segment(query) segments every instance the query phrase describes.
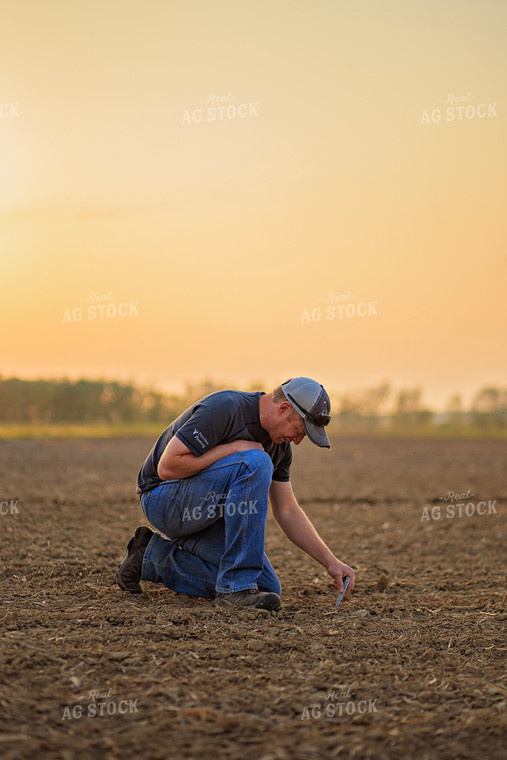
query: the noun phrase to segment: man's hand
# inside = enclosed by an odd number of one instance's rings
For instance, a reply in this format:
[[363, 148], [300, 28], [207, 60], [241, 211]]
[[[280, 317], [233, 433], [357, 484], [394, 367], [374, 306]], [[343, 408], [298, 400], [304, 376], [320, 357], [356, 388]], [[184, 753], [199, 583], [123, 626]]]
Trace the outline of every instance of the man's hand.
[[237, 453], [243, 451], [254, 449], [264, 450], [262, 444], [254, 441], [242, 440], [236, 440], [238, 441], [233, 441], [230, 445], [234, 447], [235, 451], [230, 453]]
[[355, 571], [350, 567], [335, 558], [328, 563], [327, 571], [333, 579], [333, 585], [337, 588], [340, 593], [343, 591], [343, 581], [345, 577], [350, 577], [350, 582], [346, 592], [344, 598], [348, 597], [354, 586]]

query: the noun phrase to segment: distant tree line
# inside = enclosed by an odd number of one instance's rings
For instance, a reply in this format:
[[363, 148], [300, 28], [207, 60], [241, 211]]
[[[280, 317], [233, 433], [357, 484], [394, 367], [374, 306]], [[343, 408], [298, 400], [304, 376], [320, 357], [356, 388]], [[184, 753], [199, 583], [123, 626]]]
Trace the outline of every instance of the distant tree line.
[[23, 380], [16, 378], [0, 379], [0, 420], [37, 423], [92, 422], [116, 423], [123, 422], [159, 422], [181, 412], [181, 399], [151, 390], [142, 390], [130, 384], [97, 380], [80, 380], [73, 382], [66, 380]]
[[334, 406], [343, 426], [354, 428], [372, 428], [389, 426], [399, 428], [422, 428], [435, 426], [453, 428], [469, 427], [486, 432], [507, 429], [507, 390], [493, 387], [484, 387], [475, 394], [469, 408], [465, 410], [460, 394], [455, 394], [449, 399], [444, 412], [435, 413], [424, 404], [422, 398], [422, 389], [419, 387], [394, 391], [386, 381], [372, 388], [334, 397]]
[[[0, 422], [24, 422], [37, 424], [60, 423], [124, 423], [139, 422], [167, 424], [198, 398], [230, 385], [216, 383], [210, 380], [187, 385], [181, 394], [168, 394], [152, 389], [141, 388], [131, 383], [102, 380], [28, 380], [0, 377]], [[472, 427], [486, 432], [507, 429], [507, 389], [484, 387], [475, 394], [469, 409], [464, 409], [461, 397], [456, 394], [450, 399], [444, 412], [436, 413], [423, 404], [421, 387], [396, 391], [385, 382], [371, 388], [342, 394], [331, 394], [333, 417], [345, 429], [373, 429], [381, 427], [420, 428], [436, 426], [456, 428]], [[250, 385], [249, 390], [263, 390], [261, 382]]]

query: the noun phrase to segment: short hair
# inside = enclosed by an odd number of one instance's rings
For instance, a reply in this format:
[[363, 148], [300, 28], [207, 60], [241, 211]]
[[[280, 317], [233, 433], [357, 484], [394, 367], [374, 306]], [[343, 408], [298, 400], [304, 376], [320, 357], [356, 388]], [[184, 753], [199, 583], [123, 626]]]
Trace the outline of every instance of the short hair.
[[[289, 401], [285, 395], [281, 386], [277, 386], [272, 392], [272, 401], [275, 403], [280, 403], [284, 401]], [[292, 378], [289, 378], [289, 380], [286, 380], [283, 384], [289, 383]]]

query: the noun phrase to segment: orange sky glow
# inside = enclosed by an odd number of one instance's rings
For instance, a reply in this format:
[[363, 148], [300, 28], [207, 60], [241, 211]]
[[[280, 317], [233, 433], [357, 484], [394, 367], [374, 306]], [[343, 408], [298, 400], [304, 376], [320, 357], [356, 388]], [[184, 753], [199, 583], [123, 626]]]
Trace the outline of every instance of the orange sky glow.
[[422, 386], [426, 402], [442, 408], [456, 391], [468, 402], [478, 387], [506, 384], [506, 140], [505, 103], [507, 6], [502, 2], [334, 2], [203, 1], [147, 2], [30, 3], [5, 2], [0, 60], [0, 258], [2, 278], [0, 375], [28, 377], [109, 377], [173, 390], [206, 377], [245, 387], [258, 379], [269, 387], [294, 375], [311, 375], [334, 391], [355, 390], [389, 380], [396, 388]]

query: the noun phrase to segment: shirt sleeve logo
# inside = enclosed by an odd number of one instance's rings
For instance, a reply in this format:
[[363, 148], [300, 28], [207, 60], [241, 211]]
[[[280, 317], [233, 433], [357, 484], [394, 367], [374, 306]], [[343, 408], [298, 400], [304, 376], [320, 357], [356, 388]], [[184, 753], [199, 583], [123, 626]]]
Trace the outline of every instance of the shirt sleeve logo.
[[202, 433], [202, 432], [195, 428], [194, 427], [193, 434], [194, 438], [195, 438], [197, 443], [200, 445], [202, 449], [205, 449], [209, 444], [208, 440], [206, 438]]

